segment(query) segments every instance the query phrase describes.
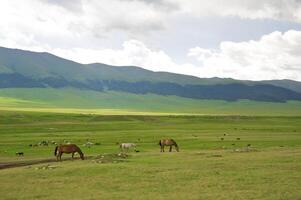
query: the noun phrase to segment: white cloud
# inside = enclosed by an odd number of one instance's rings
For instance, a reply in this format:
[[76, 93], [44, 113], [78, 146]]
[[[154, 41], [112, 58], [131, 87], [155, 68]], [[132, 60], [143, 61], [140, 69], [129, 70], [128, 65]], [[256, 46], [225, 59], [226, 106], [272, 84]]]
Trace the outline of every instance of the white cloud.
[[236, 42], [222, 42], [219, 49], [204, 49], [199, 47], [191, 48], [188, 55], [196, 58], [200, 63], [202, 71], [206, 71], [207, 76], [232, 77], [239, 79], [261, 80], [264, 79], [290, 79], [301, 80], [301, 31], [296, 31], [292, 30], [284, 33], [278, 32], [274, 32], [263, 36], [260, 40], [235, 43]]
[[82, 63], [104, 63], [117, 66], [137, 66], [154, 71], [167, 71], [177, 73], [184, 73], [193, 75], [198, 69], [198, 67], [188, 63], [180, 65], [175, 62], [168, 54], [161, 50], [150, 49], [143, 42], [135, 40], [128, 40], [130, 41], [125, 41], [120, 49], [103, 49], [99, 50], [95, 49], [83, 49], [79, 48], [69, 49], [52, 49], [46, 50], [56, 55], [73, 60]]
[[145, 37], [153, 31], [164, 30], [166, 21], [165, 20], [172, 11], [167, 13], [165, 8], [152, 5], [139, 1], [111, 0], [77, 0], [72, 2], [65, 0], [60, 1], [56, 0], [11, 0], [9, 1], [0, 1], [0, 45], [4, 45], [25, 44], [29, 47], [34, 44], [48, 45], [54, 47], [73, 47], [88, 46], [84, 43], [91, 42], [88, 44], [96, 46], [92, 41], [105, 39], [118, 32], [122, 33], [128, 37]]
[[182, 11], [199, 17], [208, 16], [219, 16], [223, 17], [228, 16], [234, 16], [242, 18], [253, 19], [263, 19], [284, 20], [297, 22], [301, 22], [301, 0], [226, 0], [209, 0], [211, 1], [203, 0], [169, 0], [167, 1], [177, 2], [180, 6]]
[[[268, 19], [301, 22], [301, 0], [227, 0], [226, 4], [224, 0], [140, 0], [75, 0], [71, 2], [67, 0], [11, 0], [0, 2], [0, 46], [38, 51], [45, 51], [83, 63], [98, 62], [115, 65], [134, 65], [157, 71], [167, 71], [205, 77], [231, 77], [241, 79], [273, 79], [286, 78], [301, 80], [300, 62], [301, 50], [301, 37], [299, 31], [289, 31], [285, 33], [275, 32], [264, 36], [258, 41], [236, 42], [221, 42], [219, 49], [208, 49], [197, 47], [190, 49], [187, 60], [179, 63], [169, 54], [173, 49], [162, 50], [164, 40], [159, 35], [167, 29], [170, 28], [164, 35], [177, 35], [182, 27], [179, 18], [189, 16], [185, 22], [192, 18], [197, 19], [207, 16], [216, 16], [220, 17], [231, 16], [250, 19]], [[172, 48], [180, 48], [187, 40], [189, 45], [190, 33], [195, 35], [200, 34], [202, 30], [194, 27], [198, 25], [197, 21], [191, 25], [194, 29], [186, 31], [184, 35], [177, 36], [173, 41]], [[188, 60], [196, 57], [194, 65]]]

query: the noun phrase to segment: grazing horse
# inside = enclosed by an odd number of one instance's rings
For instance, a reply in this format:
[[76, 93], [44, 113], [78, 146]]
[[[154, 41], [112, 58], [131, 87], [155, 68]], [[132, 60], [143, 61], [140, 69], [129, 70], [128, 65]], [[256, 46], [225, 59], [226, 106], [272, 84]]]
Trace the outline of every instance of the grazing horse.
[[173, 151], [172, 150], [172, 146], [175, 146], [177, 152], [179, 152], [179, 148], [176, 142], [172, 139], [161, 139], [159, 142], [159, 144], [161, 148], [161, 152], [164, 152], [164, 147], [166, 146], [170, 146], [169, 152]]
[[125, 150], [124, 149], [128, 150], [133, 147], [134, 147], [135, 151], [137, 146], [135, 143], [122, 143], [119, 145], [121, 150]]
[[24, 152], [16, 152], [16, 155], [19, 156], [24, 156]]
[[78, 146], [74, 144], [65, 144], [57, 146], [56, 147], [54, 153], [54, 154], [57, 158], [57, 162], [59, 159], [61, 162], [61, 157], [63, 153], [68, 153], [66, 154], [72, 153], [72, 160], [74, 157], [74, 153], [76, 153], [77, 152], [80, 156], [81, 159], [84, 160], [84, 155]]

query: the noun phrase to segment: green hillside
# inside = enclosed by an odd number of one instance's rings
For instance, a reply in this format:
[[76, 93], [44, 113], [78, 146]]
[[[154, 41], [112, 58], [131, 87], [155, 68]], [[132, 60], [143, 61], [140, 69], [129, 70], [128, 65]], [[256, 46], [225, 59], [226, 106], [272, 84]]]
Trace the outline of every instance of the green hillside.
[[156, 72], [133, 66], [113, 66], [100, 63], [87, 64], [87, 65], [82, 64], [69, 60], [44, 52], [34, 52], [0, 47], [0, 74], [15, 73], [36, 79], [49, 78], [49, 77], [56, 78], [62, 78], [71, 81], [103, 80], [114, 80], [132, 82], [144, 81], [155, 82], [166, 82], [186, 85], [184, 84], [207, 85], [224, 84], [243, 83], [248, 85], [267, 84], [278, 86], [296, 91], [301, 93], [301, 83], [296, 81], [286, 80], [256, 81], [249, 81], [237, 80], [229, 78], [220, 78], [216, 77], [212, 78], [202, 78], [166, 72]]
[[86, 90], [68, 89], [54, 89], [50, 88], [44, 89], [18, 89], [13, 88], [9, 89], [0, 89], [0, 109], [5, 110], [53, 111], [66, 112], [78, 112], [93, 113], [116, 114], [129, 113], [137, 114], [141, 113], [174, 114], [191, 114], [238, 115], [301, 115], [301, 102], [293, 101], [285, 103], [273, 103], [244, 100], [233, 102], [210, 100], [198, 100], [173, 96], [163, 96], [150, 94], [140, 95], [117, 92], [99, 92]]
[[[195, 77], [163, 72], [154, 72], [137, 67], [127, 66], [120, 67], [97, 63], [85, 65], [71, 61], [71, 60], [64, 59], [48, 53], [43, 53], [4, 48], [0, 47], [0, 73], [17, 73], [29, 77], [37, 79], [53, 77], [63, 78], [70, 81], [102, 80], [110, 80], [127, 81], [131, 82], [140, 81], [163, 82], [166, 81], [181, 84], [199, 84], [203, 82], [202, 79]], [[220, 82], [220, 80], [214, 80], [214, 82]]]

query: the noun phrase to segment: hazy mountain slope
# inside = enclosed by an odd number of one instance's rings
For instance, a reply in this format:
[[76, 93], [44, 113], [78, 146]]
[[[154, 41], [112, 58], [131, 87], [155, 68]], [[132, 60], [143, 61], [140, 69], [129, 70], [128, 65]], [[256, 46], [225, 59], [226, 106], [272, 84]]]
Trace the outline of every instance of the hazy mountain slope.
[[269, 81], [261, 81], [262, 83], [267, 84], [268, 84], [281, 87], [295, 91], [301, 93], [301, 82], [299, 82], [291, 80], [271, 80]]
[[46, 53], [40, 53], [0, 47], [0, 73], [6, 72], [11, 73], [16, 73], [36, 79], [51, 78], [65, 79], [69, 81], [103, 80], [111, 80], [128, 81], [132, 82], [141, 81], [171, 82], [181, 84], [199, 84], [203, 81], [196, 77], [195, 77], [163, 72], [154, 72], [137, 67], [126, 66], [122, 67], [111, 66], [103, 64], [97, 63], [85, 65], [81, 64]]
[[61, 58], [48, 53], [41, 53], [5, 48], [0, 48], [0, 88], [60, 88], [69, 87], [100, 91], [116, 91], [140, 94], [144, 94], [151, 93], [161, 95], [172, 95], [197, 99], [215, 99], [233, 101], [243, 99], [262, 101], [284, 102], [290, 100], [301, 100], [301, 83], [294, 81], [284, 80], [253, 82], [255, 81], [243, 81], [231, 79], [222, 79], [218, 78], [204, 79], [191, 76], [162, 72], [154, 72], [137, 67], [126, 66], [120, 67], [106, 65], [97, 63], [85, 65]]

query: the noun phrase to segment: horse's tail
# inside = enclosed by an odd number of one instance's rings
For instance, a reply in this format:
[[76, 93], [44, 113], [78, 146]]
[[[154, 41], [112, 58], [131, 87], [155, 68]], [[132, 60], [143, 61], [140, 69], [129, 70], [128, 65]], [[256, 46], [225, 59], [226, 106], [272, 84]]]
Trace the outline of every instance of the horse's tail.
[[57, 154], [58, 146], [56, 146], [54, 152], [55, 157]]
[[158, 144], [161, 146], [161, 141], [160, 139]]

